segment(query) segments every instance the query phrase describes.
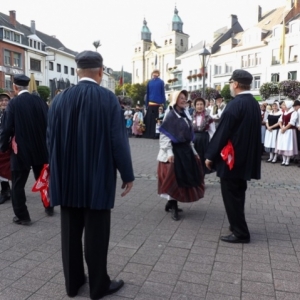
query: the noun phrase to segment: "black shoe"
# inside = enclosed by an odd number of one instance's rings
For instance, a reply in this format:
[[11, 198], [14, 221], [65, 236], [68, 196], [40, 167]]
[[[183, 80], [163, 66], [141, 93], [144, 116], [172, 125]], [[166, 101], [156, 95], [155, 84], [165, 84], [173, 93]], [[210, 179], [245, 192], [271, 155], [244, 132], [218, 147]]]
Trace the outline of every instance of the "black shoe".
[[[165, 210], [166, 212], [170, 212], [172, 208], [172, 204], [171, 203], [173, 202], [169, 202], [173, 200], [170, 200], [166, 203]], [[183, 212], [183, 210], [179, 208], [178, 207], [178, 212]]]
[[22, 220], [15, 216], [13, 219], [13, 222], [19, 225], [31, 225], [31, 219], [23, 220]]
[[237, 238], [234, 234], [231, 234], [227, 236], [223, 236], [219, 239], [221, 239], [221, 241], [229, 243], [248, 243], [250, 242], [250, 238], [246, 239], [241, 239]]
[[3, 192], [5, 193], [1, 192], [0, 199], [0, 205], [11, 199], [11, 195], [10, 190], [7, 191]]
[[45, 209], [45, 213], [49, 216], [53, 216], [54, 212], [54, 207], [48, 207], [46, 208]]
[[122, 280], [117, 280], [119, 281], [113, 280], [112, 279], [108, 290], [101, 298], [114, 293], [121, 289], [124, 285], [124, 281]]
[[171, 218], [176, 221], [178, 221], [180, 219], [178, 213], [178, 204], [176, 200], [171, 200]]

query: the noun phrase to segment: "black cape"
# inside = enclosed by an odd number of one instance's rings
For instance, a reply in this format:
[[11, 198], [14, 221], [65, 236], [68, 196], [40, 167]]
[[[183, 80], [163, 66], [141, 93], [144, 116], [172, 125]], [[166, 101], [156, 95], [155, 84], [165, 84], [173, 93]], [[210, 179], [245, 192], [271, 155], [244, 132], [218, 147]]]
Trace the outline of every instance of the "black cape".
[[[220, 119], [219, 124], [215, 133], [209, 144], [209, 145], [204, 157], [214, 162], [217, 172], [217, 176], [227, 178], [238, 178], [246, 180], [255, 179], [260, 179], [261, 175], [261, 114], [259, 105], [251, 94], [247, 93], [248, 94], [239, 94], [231, 101], [227, 105]], [[233, 169], [230, 172], [229, 168], [222, 159], [220, 154], [223, 147], [227, 144], [228, 140], [231, 140], [235, 153], [235, 161]]]
[[70, 207], [81, 207], [93, 209], [110, 209], [114, 206], [116, 183], [116, 171], [119, 170], [123, 182], [132, 182], [134, 178], [128, 139], [121, 107], [115, 95], [110, 91], [91, 81], [80, 81], [77, 85], [67, 89], [55, 97], [49, 110], [48, 119], [47, 140], [49, 152], [50, 176], [50, 196], [52, 206], [59, 205]]
[[47, 115], [48, 107], [44, 100], [37, 96], [24, 91], [21, 95], [15, 97], [9, 102], [2, 119], [0, 133], [0, 150], [3, 152], [9, 149], [12, 137], [14, 136], [18, 147], [18, 154], [12, 153], [11, 156], [11, 171], [24, 170], [29, 170], [31, 166], [35, 166], [42, 165], [47, 162], [46, 132], [47, 124]]

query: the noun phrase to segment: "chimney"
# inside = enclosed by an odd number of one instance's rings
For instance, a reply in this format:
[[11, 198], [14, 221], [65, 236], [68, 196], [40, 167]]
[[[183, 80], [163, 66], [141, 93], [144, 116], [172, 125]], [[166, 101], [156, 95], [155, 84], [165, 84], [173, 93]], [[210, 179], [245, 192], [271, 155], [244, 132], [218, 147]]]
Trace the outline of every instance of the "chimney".
[[295, 0], [286, 0], [286, 9], [289, 10], [293, 8]]
[[260, 22], [262, 18], [262, 7], [260, 6], [258, 6], [258, 22]]
[[35, 21], [33, 20], [31, 20], [31, 33], [33, 34], [37, 33], [35, 31]]
[[9, 18], [10, 16], [9, 21], [10, 19], [10, 24], [12, 24], [15, 28], [16, 26], [16, 12], [15, 10], [11, 10], [10, 12], [9, 10], [10, 15]]
[[228, 29], [231, 28], [233, 28], [233, 26], [237, 21], [238, 23], [238, 19], [237, 15], [230, 15], [229, 18], [229, 24]]

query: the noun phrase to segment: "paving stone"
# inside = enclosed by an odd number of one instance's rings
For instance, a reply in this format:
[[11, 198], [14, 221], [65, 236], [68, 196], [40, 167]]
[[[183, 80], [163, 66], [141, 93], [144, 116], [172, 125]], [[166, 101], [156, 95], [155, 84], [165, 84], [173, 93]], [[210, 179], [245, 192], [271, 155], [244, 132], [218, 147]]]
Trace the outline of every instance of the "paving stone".
[[246, 270], [243, 270], [242, 277], [243, 280], [254, 281], [264, 283], [273, 283], [272, 273], [259, 272]]
[[130, 262], [135, 263], [148, 265], [152, 266], [155, 265], [158, 259], [158, 257], [156, 256], [144, 255], [140, 254], [136, 254], [131, 258]]
[[272, 269], [285, 270], [287, 271], [300, 272], [300, 267], [298, 263], [289, 262], [285, 262], [273, 260], [271, 262]]
[[155, 265], [153, 269], [155, 271], [163, 272], [172, 274], [176, 274], [179, 275], [183, 267], [183, 266], [176, 264], [171, 264], [159, 261], [155, 264]]
[[235, 284], [241, 284], [241, 275], [237, 273], [223, 272], [215, 271], [215, 269], [212, 273], [211, 278], [211, 280], [217, 281], [230, 283]]
[[240, 297], [238, 297], [227, 295], [214, 293], [208, 292], [205, 299], [208, 300], [240, 300]]
[[56, 275], [56, 274], [60, 272], [55, 270], [50, 269], [35, 267], [37, 268], [35, 268], [28, 272], [26, 271], [24, 271], [26, 275], [24, 276], [38, 279], [44, 279], [42, 280], [48, 281]]
[[23, 277], [19, 279], [12, 284], [12, 287], [17, 289], [24, 290], [30, 292], [35, 292], [39, 289], [44, 285], [47, 283], [45, 282], [47, 281], [34, 278], [27, 277]]
[[242, 273], [242, 264], [229, 263], [221, 262], [215, 262], [213, 266], [213, 271], [228, 272], [230, 272], [240, 274]]
[[286, 292], [276, 291], [276, 299], [279, 300], [298, 300], [300, 299], [300, 295], [295, 293], [290, 293]]
[[173, 300], [203, 300], [206, 298], [202, 297], [204, 298], [198, 296], [190, 295], [183, 294], [173, 293], [170, 299]]
[[300, 297], [300, 282], [290, 281], [275, 279], [274, 280], [275, 289], [279, 291], [289, 292], [294, 293], [298, 293]]
[[126, 284], [134, 285], [138, 286], [142, 286], [145, 281], [146, 281], [147, 277], [146, 275], [137, 274], [137, 273], [122, 272], [118, 274], [118, 278], [123, 280], [125, 283]]
[[11, 286], [11, 285], [14, 281], [15, 280], [4, 278], [0, 278], [0, 291], [3, 290], [8, 287]]
[[243, 292], [242, 294], [242, 298], [240, 299], [245, 300], [274, 300], [275, 298], [274, 296], [258, 295], [259, 294], [247, 293]]
[[155, 282], [165, 284], [176, 286], [175, 285], [178, 279], [179, 275], [175, 274], [168, 273], [164, 272], [152, 271], [149, 275], [147, 279], [147, 281]]
[[173, 290], [173, 286], [171, 285], [163, 284], [154, 282], [146, 281], [142, 287], [141, 288], [139, 292], [156, 296], [163, 297], [166, 299], [167, 299], [170, 297]]
[[124, 271], [125, 272], [126, 272], [138, 274], [147, 276], [151, 271], [152, 268], [153, 267], [140, 264], [133, 263], [129, 263], [125, 266]]
[[254, 282], [243, 280], [242, 283], [242, 291], [248, 293], [258, 294], [260, 295], [275, 296], [274, 286], [271, 284], [266, 283]]
[[150, 294], [138, 293], [134, 299], [137, 300], [163, 300], [167, 299], [164, 297], [160, 297], [156, 295], [152, 295], [154, 294], [150, 295]]
[[62, 284], [58, 284], [50, 282], [48, 282], [40, 288], [36, 293], [37, 294], [45, 296], [47, 296], [51, 295], [51, 297], [62, 298], [66, 293], [65, 286]]
[[207, 274], [211, 274], [213, 265], [209, 264], [203, 264], [201, 263], [189, 262], [190, 261], [186, 262], [183, 268], [183, 270], [188, 271], [200, 273]]
[[15, 300], [26, 299], [33, 293], [24, 290], [20, 290], [15, 288], [9, 287], [1, 291], [0, 292], [0, 300]]
[[210, 280], [208, 288], [208, 291], [212, 293], [223, 294], [231, 296], [239, 296], [241, 291], [241, 284], [239, 283], [233, 284], [226, 282], [222, 282], [211, 280]]
[[203, 285], [178, 281], [174, 289], [174, 293], [182, 294], [187, 295], [192, 295], [200, 297], [205, 297], [207, 289], [207, 287]]

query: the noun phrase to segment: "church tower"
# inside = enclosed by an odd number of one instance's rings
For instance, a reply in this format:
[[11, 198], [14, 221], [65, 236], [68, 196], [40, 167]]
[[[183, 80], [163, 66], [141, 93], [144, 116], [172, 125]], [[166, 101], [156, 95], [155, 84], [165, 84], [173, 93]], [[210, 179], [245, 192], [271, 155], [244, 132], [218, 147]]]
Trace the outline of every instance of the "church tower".
[[145, 74], [144, 69], [145, 71], [145, 52], [149, 50], [151, 46], [152, 42], [151, 37], [151, 32], [148, 27], [146, 19], [144, 17], [143, 24], [141, 31], [141, 40], [134, 45], [134, 54], [132, 60], [133, 67], [132, 72], [132, 83], [142, 83], [146, 81]]

